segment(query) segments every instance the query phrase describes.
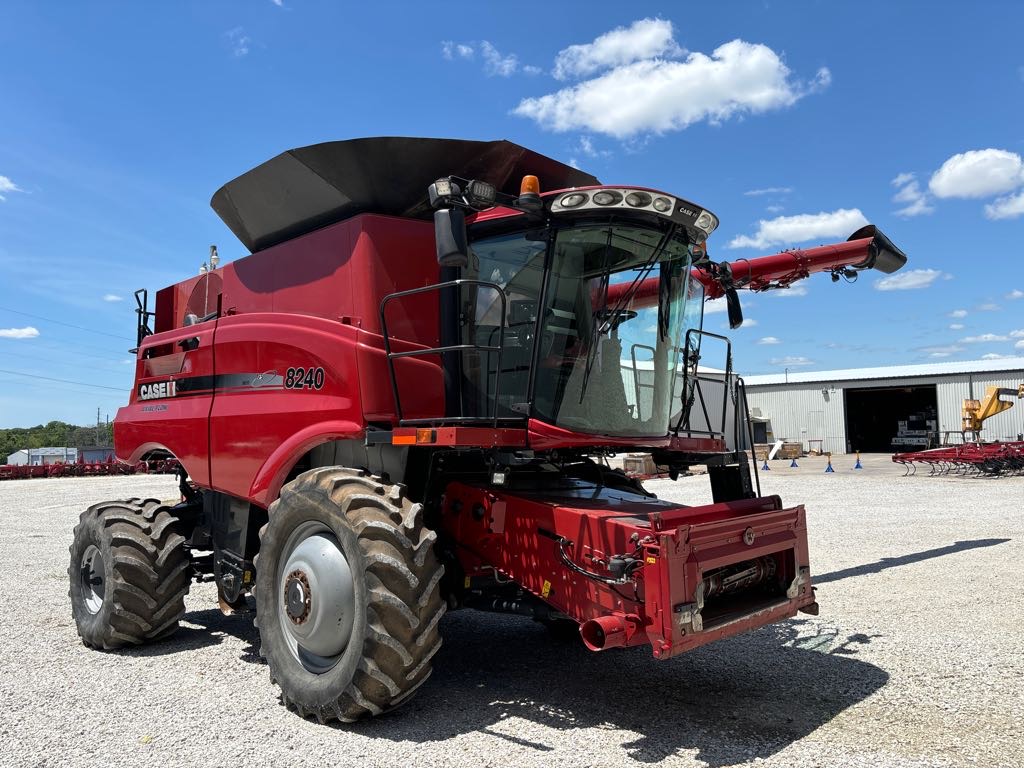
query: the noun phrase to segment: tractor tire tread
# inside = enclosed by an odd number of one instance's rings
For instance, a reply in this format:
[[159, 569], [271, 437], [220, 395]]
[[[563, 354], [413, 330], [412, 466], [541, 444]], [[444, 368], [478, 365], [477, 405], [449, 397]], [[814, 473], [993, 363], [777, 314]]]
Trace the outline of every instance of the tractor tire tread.
[[[133, 499], [99, 503], [91, 506], [81, 514], [71, 549], [73, 560], [81, 537], [89, 529], [97, 540], [93, 541], [110, 561], [110, 576], [99, 613], [101, 621], [89, 631], [77, 622], [79, 635], [86, 646], [108, 650], [160, 640], [174, 634], [185, 611], [184, 599], [191, 585], [191, 558], [186, 548], [180, 522], [158, 499]], [[71, 580], [78, 579], [77, 565], [73, 561], [68, 572]], [[73, 589], [69, 593], [74, 605], [75, 597]]]
[[[437, 534], [424, 526], [422, 505], [409, 501], [402, 485], [391, 485], [364, 471], [329, 466], [308, 471], [283, 487], [279, 499], [270, 505], [270, 522], [281, 506], [299, 503], [341, 516], [355, 538], [362, 557], [366, 589], [366, 627], [362, 642], [361, 654], [352, 679], [332, 702], [317, 704], [305, 700], [300, 689], [287, 690], [276, 654], [291, 654], [287, 649], [271, 650], [261, 636], [261, 653], [267, 660], [272, 680], [282, 687], [282, 702], [303, 717], [314, 717], [320, 721], [350, 722], [388, 711], [405, 701], [429, 677], [431, 661], [441, 646], [438, 624], [446, 608], [439, 591], [444, 569], [433, 549]], [[261, 542], [272, 524], [268, 523], [260, 532]]]

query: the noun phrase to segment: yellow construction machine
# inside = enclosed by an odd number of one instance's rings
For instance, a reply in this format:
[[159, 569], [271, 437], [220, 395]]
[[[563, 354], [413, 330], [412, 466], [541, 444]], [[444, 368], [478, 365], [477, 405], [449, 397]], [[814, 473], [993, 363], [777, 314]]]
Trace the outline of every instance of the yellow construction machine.
[[1011, 408], [1015, 404], [1010, 400], [1003, 400], [1003, 398], [1011, 398], [1024, 399], [1024, 382], [1017, 389], [988, 386], [983, 400], [963, 399], [963, 409], [962, 426], [965, 442], [968, 434], [973, 434], [973, 440], [980, 441], [980, 434], [984, 421]]

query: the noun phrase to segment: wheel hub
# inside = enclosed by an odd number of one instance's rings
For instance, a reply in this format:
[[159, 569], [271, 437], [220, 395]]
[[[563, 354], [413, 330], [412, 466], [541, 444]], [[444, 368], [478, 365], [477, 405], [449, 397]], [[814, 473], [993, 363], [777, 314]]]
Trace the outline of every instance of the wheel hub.
[[351, 638], [356, 609], [355, 590], [351, 568], [333, 531], [321, 522], [312, 521], [297, 527], [288, 538], [277, 580], [280, 623], [286, 642], [296, 659], [310, 672], [321, 673], [333, 667], [348, 647]]
[[296, 625], [300, 625], [308, 619], [310, 613], [312, 596], [308, 578], [302, 570], [295, 570], [287, 576], [284, 591], [284, 597], [286, 612], [290, 620]]
[[94, 545], [89, 545], [82, 556], [80, 564], [80, 576], [83, 599], [87, 609], [92, 615], [99, 612], [103, 603], [105, 592], [105, 565], [99, 549]]

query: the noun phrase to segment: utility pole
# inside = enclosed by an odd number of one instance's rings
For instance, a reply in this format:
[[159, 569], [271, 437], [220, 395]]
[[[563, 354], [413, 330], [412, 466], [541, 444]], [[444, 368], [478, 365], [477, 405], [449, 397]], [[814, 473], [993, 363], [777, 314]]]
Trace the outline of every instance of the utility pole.
[[101, 414], [101, 409], [98, 405], [97, 409], [95, 439], [95, 445], [98, 446], [100, 445]]

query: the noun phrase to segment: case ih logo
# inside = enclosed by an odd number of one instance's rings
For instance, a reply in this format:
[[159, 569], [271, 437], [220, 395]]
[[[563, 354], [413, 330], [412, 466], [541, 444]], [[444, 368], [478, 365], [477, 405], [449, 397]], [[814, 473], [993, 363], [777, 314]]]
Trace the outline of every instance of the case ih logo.
[[175, 381], [166, 381], [162, 382], [142, 384], [139, 387], [139, 392], [138, 396], [140, 400], [147, 400], [165, 398], [171, 398], [176, 396], [176, 385]]

